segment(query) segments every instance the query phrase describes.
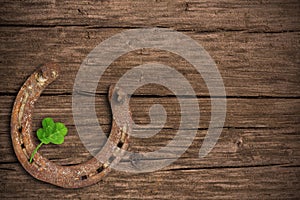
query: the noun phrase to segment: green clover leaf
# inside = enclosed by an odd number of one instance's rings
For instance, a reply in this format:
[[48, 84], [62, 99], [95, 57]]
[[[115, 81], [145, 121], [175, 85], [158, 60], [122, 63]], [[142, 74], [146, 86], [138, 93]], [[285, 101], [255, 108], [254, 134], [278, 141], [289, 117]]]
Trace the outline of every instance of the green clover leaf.
[[51, 143], [56, 144], [61, 144], [64, 142], [64, 138], [67, 134], [68, 130], [63, 123], [57, 122], [55, 123], [52, 118], [44, 118], [42, 122], [42, 126], [43, 128], [38, 129], [37, 132], [37, 136], [38, 138], [41, 142], [36, 148], [31, 155], [29, 163], [30, 162], [31, 163], [33, 159], [34, 156], [38, 150], [43, 144], [47, 144]]

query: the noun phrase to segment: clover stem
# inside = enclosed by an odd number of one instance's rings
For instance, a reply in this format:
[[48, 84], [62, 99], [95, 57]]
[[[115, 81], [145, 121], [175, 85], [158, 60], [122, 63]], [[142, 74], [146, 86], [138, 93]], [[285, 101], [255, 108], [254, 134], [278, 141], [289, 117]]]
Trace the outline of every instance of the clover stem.
[[42, 141], [34, 150], [31, 155], [30, 160], [29, 162], [32, 163], [33, 158], [35, 154], [36, 154], [38, 150], [44, 143]]

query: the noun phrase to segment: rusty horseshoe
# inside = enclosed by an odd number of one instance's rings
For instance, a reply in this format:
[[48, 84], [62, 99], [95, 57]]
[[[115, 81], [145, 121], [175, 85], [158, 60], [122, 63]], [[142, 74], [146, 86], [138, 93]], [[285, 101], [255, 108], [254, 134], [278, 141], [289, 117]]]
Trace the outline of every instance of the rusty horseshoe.
[[[50, 63], [41, 66], [29, 77], [21, 88], [15, 100], [12, 112], [11, 123], [11, 133], [12, 141], [15, 153], [23, 168], [35, 178], [64, 188], [79, 188], [91, 185], [96, 183], [109, 173], [110, 169], [110, 165], [118, 163], [121, 159], [121, 154], [115, 154], [116, 151], [120, 152], [120, 149], [126, 150], [128, 147], [128, 139], [132, 124], [117, 124], [114, 119], [118, 118], [120, 114], [122, 118], [122, 104], [117, 107], [118, 111], [113, 113], [112, 125], [110, 134], [106, 143], [101, 150], [96, 156], [85, 162], [76, 165], [68, 166], [59, 165], [51, 161], [44, 157], [38, 152], [35, 155], [31, 164], [29, 161], [30, 156], [36, 146], [32, 130], [32, 117], [34, 105], [44, 89], [58, 77], [59, 73], [59, 65], [54, 63]], [[118, 98], [113, 98], [119, 94], [112, 85], [109, 90], [109, 99], [110, 105], [114, 100], [118, 101]], [[103, 156], [107, 157], [106, 162], [100, 162], [97, 156]], [[129, 99], [125, 96], [119, 104], [128, 103]], [[125, 113], [126, 116], [131, 116], [131, 113]], [[125, 130], [121, 127], [127, 126]]]

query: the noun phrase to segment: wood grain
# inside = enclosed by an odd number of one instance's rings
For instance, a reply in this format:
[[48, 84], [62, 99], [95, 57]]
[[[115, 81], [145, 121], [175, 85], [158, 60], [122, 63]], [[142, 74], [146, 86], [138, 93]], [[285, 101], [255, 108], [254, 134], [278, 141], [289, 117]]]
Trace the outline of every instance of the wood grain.
[[[298, 0], [255, 0], [251, 1], [237, 0], [154, 0], [144, 1], [100, 0], [68, 1], [45, 0], [19, 0], [15, 1], [1, 0], [0, 5], [0, 100], [0, 199], [138, 199], [300, 199], [300, 193], [300, 64], [300, 27], [299, 18], [300, 4]], [[111, 112], [106, 98], [108, 86], [116, 82], [127, 71], [139, 65], [151, 62], [158, 62], [175, 68], [189, 81], [195, 91], [201, 112], [201, 117], [195, 139], [186, 152], [174, 163], [156, 172], [136, 174], [114, 171], [96, 185], [76, 190], [66, 190], [36, 180], [21, 167], [14, 154], [10, 137], [10, 117], [14, 99], [23, 83], [39, 64], [54, 61], [61, 63], [62, 69], [61, 76], [44, 91], [34, 110], [33, 125], [35, 131], [44, 117], [52, 117], [56, 120], [66, 123], [70, 131], [64, 144], [58, 146], [52, 145], [43, 146], [39, 151], [46, 157], [61, 165], [73, 165], [92, 157], [80, 140], [72, 116], [72, 93], [76, 74], [84, 58], [101, 42], [122, 31], [145, 27], [162, 27], [176, 30], [189, 36], [203, 46], [215, 62], [222, 76], [226, 90], [227, 112], [224, 128], [218, 142], [212, 151], [203, 159], [198, 158], [199, 149], [206, 135], [211, 115], [211, 99], [204, 81], [191, 64], [178, 55], [156, 49], [143, 49], [127, 53], [113, 62], [98, 83], [95, 106], [99, 122], [105, 133], [109, 133], [111, 121]], [[151, 84], [138, 89], [131, 100], [130, 104], [135, 122], [139, 124], [148, 124], [150, 120], [148, 113], [150, 107], [155, 103], [163, 105], [169, 115], [163, 129], [153, 137], [147, 139], [130, 138], [130, 150], [136, 152], [148, 152], [156, 150], [170, 142], [176, 134], [179, 126], [180, 112], [178, 101], [172, 91], [157, 85]], [[122, 160], [132, 165], [137, 162], [144, 162], [144, 158], [134, 158], [130, 160]], [[95, 125], [86, 120], [86, 126], [93, 134]], [[184, 96], [187, 103], [191, 101], [191, 96]], [[87, 95], [89, 91], [76, 91]], [[87, 102], [81, 106], [90, 106]]]
[[25, 199], [37, 199], [44, 196], [50, 199], [57, 198], [59, 194], [68, 199], [116, 199], [120, 198], [125, 199], [138, 199], [142, 198], [153, 199], [174, 199], [196, 199], [199, 197], [207, 199], [238, 199], [240, 198], [245, 199], [249, 198], [258, 199], [262, 198], [265, 199], [296, 199], [299, 195], [299, 178], [299, 171], [297, 167], [274, 166], [268, 166], [239, 168], [201, 169], [170, 171], [166, 170], [145, 174], [132, 174], [117, 172], [113, 172], [104, 180], [93, 186], [86, 188], [74, 190], [68, 190], [55, 187], [51, 185], [42, 184], [28, 175], [19, 164], [2, 164], [1, 177], [5, 184], [1, 186], [2, 191], [5, 191], [3, 198], [19, 198], [21, 194], [27, 194], [21, 198]]
[[111, 0], [95, 1], [97, 0], [74, 2], [72, 0], [64, 1], [43, 0], [41, 1], [16, 1], [18, 2], [5, 1], [1, 7], [0, 11], [1, 15], [1, 21], [3, 25], [47, 26], [86, 26], [109, 27], [147, 27], [151, 26], [168, 27], [181, 30], [212, 31], [224, 31], [247, 30], [257, 32], [264, 32], [299, 31], [299, 2], [296, 0], [285, 0], [287, 1], [275, 0], [270, 1], [260, 0], [247, 1], [235, 0], [230, 1], [208, 0], [201, 1], [193, 0], [179, 0], [175, 1], [167, 0], [133, 1]]
[[[205, 34], [194, 32], [185, 33], [194, 39], [205, 48], [215, 61], [223, 79], [226, 90], [227, 96], [263, 96], [300, 97], [300, 90], [299, 51], [295, 51], [299, 46], [300, 35], [296, 33], [258, 34], [239, 32], [235, 33], [211, 33]], [[0, 57], [2, 62], [0, 69], [3, 75], [0, 83], [0, 90], [5, 93], [16, 93], [22, 84], [33, 71], [37, 65], [54, 60], [60, 63], [63, 67], [62, 72], [63, 76], [49, 87], [45, 94], [58, 94], [71, 93], [76, 75], [82, 61], [95, 46], [111, 36], [122, 31], [117, 29], [88, 29], [79, 27], [65, 28], [40, 28], [6, 27], [2, 28], [0, 40], [1, 44]], [[116, 82], [125, 72], [133, 67], [158, 60], [162, 64], [173, 67], [183, 74], [195, 89], [197, 96], [210, 96], [204, 81], [192, 65], [178, 55], [163, 51], [144, 49], [143, 50], [131, 52], [117, 59], [106, 71], [99, 83], [98, 92], [104, 94], [109, 85]], [[143, 90], [139, 90], [139, 94], [143, 95], [147, 93], [161, 95], [170, 95], [170, 93], [146, 86]], [[23, 70], [18, 70], [21, 66]], [[12, 78], [16, 81], [11, 82]]]
[[[240, 140], [249, 142], [246, 154], [251, 157], [252, 153], [257, 156], [265, 155], [264, 149], [270, 157], [278, 153], [278, 145], [280, 145], [280, 159], [276, 156], [273, 158], [278, 161], [289, 159], [296, 161], [300, 152], [297, 146], [297, 133], [300, 129], [299, 123], [297, 123], [300, 119], [299, 110], [295, 110], [293, 106], [300, 103], [300, 99], [227, 99], [227, 117], [224, 125], [225, 129], [220, 140], [220, 151], [225, 153], [239, 151], [237, 145]], [[42, 96], [35, 107], [33, 119], [33, 129], [36, 130], [40, 127], [40, 120], [46, 117], [52, 117], [57, 121], [63, 122], [68, 126], [70, 134], [68, 140], [65, 144], [58, 147], [54, 144], [51, 151], [45, 146], [51, 159], [55, 159], [64, 164], [77, 163], [89, 155], [82, 145], [75, 128], [72, 116], [72, 107], [71, 96]], [[163, 130], [154, 137], [149, 139], [132, 138], [130, 145], [133, 151], [153, 151], [167, 144], [174, 136], [178, 130], [180, 122], [180, 109], [178, 104], [174, 98], [150, 98], [136, 97], [131, 99], [131, 108], [133, 115], [133, 119], [136, 123], [141, 125], [150, 123], [149, 112], [149, 107], [155, 103], [159, 103], [165, 107], [168, 117]], [[199, 99], [200, 111], [200, 120], [198, 128], [199, 129], [195, 143], [192, 149], [193, 154], [187, 154], [188, 159], [191, 156], [197, 158], [197, 152], [207, 132], [210, 120], [210, 103], [209, 99]], [[9, 132], [9, 126], [10, 110], [6, 108], [6, 115], [2, 115], [2, 122], [0, 126], [1, 133], [0, 148], [1, 152], [6, 152], [2, 158], [3, 162], [15, 162], [16, 160], [12, 150]], [[105, 133], [110, 133], [111, 114], [107, 100], [107, 96], [97, 96], [95, 107], [97, 111], [99, 121]], [[0, 105], [13, 104], [14, 97], [3, 97], [0, 101]], [[85, 126], [93, 133], [95, 133], [95, 124], [90, 124], [87, 119]], [[264, 145], [269, 143], [272, 153]], [[57, 149], [62, 149], [62, 153], [57, 153]], [[227, 159], [225, 155], [222, 160], [225, 159], [222, 163], [226, 162]], [[82, 103], [83, 108], [90, 105]], [[243, 162], [237, 162], [237, 165], [246, 163]], [[185, 165], [194, 165], [189, 162]], [[81, 156], [79, 160], [75, 156]], [[289, 154], [295, 155], [295, 158]], [[294, 144], [293, 148], [289, 147]], [[73, 153], [77, 152], [74, 157]], [[219, 158], [215, 161], [219, 162]]]

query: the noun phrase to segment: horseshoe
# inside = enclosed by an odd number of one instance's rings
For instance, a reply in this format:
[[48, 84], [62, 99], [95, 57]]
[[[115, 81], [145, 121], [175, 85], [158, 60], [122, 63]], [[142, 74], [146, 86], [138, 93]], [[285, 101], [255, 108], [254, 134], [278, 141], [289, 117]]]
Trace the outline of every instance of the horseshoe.
[[[36, 146], [32, 132], [32, 114], [35, 103], [44, 89], [58, 77], [59, 73], [59, 66], [54, 63], [48, 63], [40, 67], [29, 77], [21, 88], [15, 100], [12, 113], [11, 122], [11, 134], [14, 150], [17, 157], [24, 169], [30, 174], [37, 179], [58, 186], [65, 188], [79, 188], [91, 185], [96, 183], [109, 173], [111, 169], [110, 166], [119, 162], [122, 156], [122, 149], [126, 150], [128, 146], [129, 133], [132, 129], [131, 117], [131, 113], [123, 113], [122, 105], [125, 105], [129, 101], [126, 94], [121, 97], [123, 98], [118, 97], [120, 89], [114, 89], [114, 85], [109, 88], [109, 101], [112, 106], [112, 101], [116, 101], [116, 104], [113, 115], [111, 132], [106, 143], [101, 150], [96, 156], [85, 162], [76, 165], [68, 166], [59, 165], [51, 161], [44, 157], [38, 152], [35, 155], [32, 163], [29, 163], [30, 156]], [[115, 120], [116, 118], [127, 119], [123, 120], [119, 120], [124, 124], [117, 124]], [[98, 158], [105, 161], [104, 163], [100, 162]]]

